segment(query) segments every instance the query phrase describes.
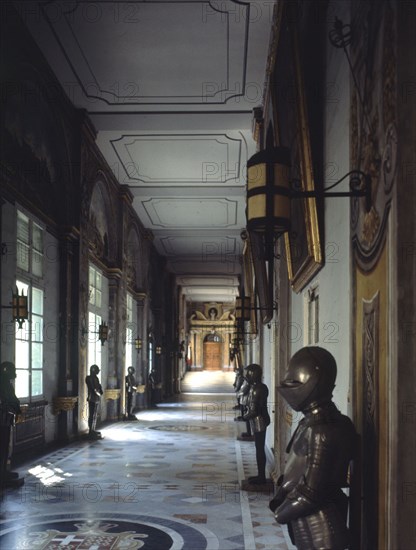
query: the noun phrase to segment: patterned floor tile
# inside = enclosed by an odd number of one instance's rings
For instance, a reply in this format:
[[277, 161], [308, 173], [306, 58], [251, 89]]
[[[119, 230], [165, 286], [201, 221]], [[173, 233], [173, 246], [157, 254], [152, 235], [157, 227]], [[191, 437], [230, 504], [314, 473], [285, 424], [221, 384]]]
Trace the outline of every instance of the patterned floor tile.
[[[253, 443], [236, 441], [236, 437], [241, 430], [227, 412], [235, 403], [234, 393], [218, 396], [214, 393], [206, 396], [188, 393], [148, 411], [136, 412], [139, 422], [121, 422], [100, 428], [106, 439], [93, 442], [83, 439], [38, 460], [29, 461], [19, 471], [26, 476], [26, 484], [18, 491], [7, 491], [2, 496], [2, 517], [0, 521], [0, 547], [5, 550], [29, 547], [34, 550], [58, 547], [68, 549], [88, 547], [104, 548], [103, 543], [125, 545], [145, 542], [145, 549], [160, 550], [172, 547], [183, 550], [210, 548], [220, 550], [288, 549], [282, 529], [275, 521], [268, 507], [268, 495], [240, 491], [241, 480], [256, 472], [255, 448]], [[227, 411], [226, 418], [202, 417], [201, 411], [207, 410], [208, 404], [211, 410]], [[46, 471], [52, 484], [46, 485]]]

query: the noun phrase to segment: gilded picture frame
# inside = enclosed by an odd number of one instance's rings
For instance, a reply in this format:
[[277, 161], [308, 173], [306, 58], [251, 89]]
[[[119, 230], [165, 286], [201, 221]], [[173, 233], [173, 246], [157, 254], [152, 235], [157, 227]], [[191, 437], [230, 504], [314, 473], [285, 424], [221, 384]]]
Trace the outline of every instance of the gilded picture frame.
[[[275, 145], [290, 146], [292, 162], [291, 179], [296, 183], [296, 190], [315, 191], [315, 185], [310, 132], [298, 30], [299, 17], [294, 3], [284, 1], [279, 3], [276, 14], [270, 54], [268, 97], [269, 118], [273, 125], [275, 141]], [[297, 294], [301, 291], [323, 266], [324, 258], [321, 242], [317, 203], [316, 198], [298, 198], [291, 201], [291, 231], [284, 235], [284, 248], [289, 280], [292, 288]]]

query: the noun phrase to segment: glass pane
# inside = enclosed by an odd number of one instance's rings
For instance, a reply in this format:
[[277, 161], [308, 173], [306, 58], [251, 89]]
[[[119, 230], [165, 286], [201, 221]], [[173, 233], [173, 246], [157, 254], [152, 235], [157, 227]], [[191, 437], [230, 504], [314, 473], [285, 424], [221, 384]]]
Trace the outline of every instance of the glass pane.
[[90, 312], [89, 311], [88, 330], [88, 341], [91, 342], [95, 342], [97, 338], [98, 327], [96, 323], [96, 316], [94, 313]]
[[28, 291], [29, 285], [23, 282], [24, 281], [17, 280], [16, 283], [17, 288], [19, 292], [20, 295], [22, 292], [22, 290], [25, 295], [27, 295]]
[[35, 288], [32, 288], [32, 313], [39, 315], [43, 315], [43, 291], [39, 289]]
[[33, 370], [32, 373], [32, 396], [39, 396], [43, 394], [43, 374], [41, 370]]
[[127, 321], [131, 322], [133, 317], [133, 299], [131, 295], [129, 294], [127, 294], [126, 308], [127, 312]]
[[32, 369], [42, 369], [43, 365], [43, 345], [40, 343], [33, 343], [32, 346]]
[[97, 270], [96, 273], [96, 283], [95, 285], [97, 289], [101, 290], [102, 286], [102, 279], [101, 275]]
[[149, 351], [148, 359], [149, 371], [150, 373], [153, 368], [153, 346], [152, 342], [149, 342], [148, 345], [148, 353]]
[[127, 343], [126, 346], [126, 368], [133, 365], [133, 347], [131, 343]]
[[95, 270], [91, 267], [89, 267], [89, 303], [94, 304], [95, 302]]
[[89, 369], [91, 365], [95, 364], [95, 342], [93, 342], [89, 340], [88, 343], [88, 360], [87, 358], [88, 363], [88, 367], [87, 371], [89, 372]]
[[95, 364], [97, 364], [100, 369], [100, 373], [98, 375], [99, 380], [101, 380], [101, 376], [102, 360], [102, 352], [101, 354], [102, 347], [100, 342], [99, 341], [94, 345], [96, 346], [95, 353]]
[[23, 370], [17, 369], [16, 372], [17, 376], [15, 382], [15, 393], [18, 398], [25, 398], [29, 396], [29, 373], [27, 370]]
[[16, 322], [15, 329], [15, 333], [16, 341], [29, 341], [30, 337], [30, 325], [28, 321], [25, 321], [21, 329], [18, 326]]
[[97, 290], [95, 292], [95, 304], [97, 308], [101, 308], [101, 299], [102, 295], [101, 291]]
[[16, 368], [21, 369], [29, 369], [29, 344], [27, 341], [17, 340], [15, 342], [15, 360]]
[[28, 244], [29, 244], [29, 218], [22, 213], [18, 211], [17, 214], [17, 239], [22, 242]]
[[34, 222], [32, 228], [33, 234], [33, 249], [39, 252], [43, 252], [43, 232], [42, 228], [37, 225]]
[[32, 272], [35, 276], [42, 277], [43, 273], [43, 254], [42, 254], [38, 252], [34, 251], [32, 255]]
[[89, 291], [89, 303], [91, 304], [95, 304], [95, 290], [93, 286], [91, 285], [90, 284]]
[[19, 241], [17, 243], [16, 259], [17, 263], [17, 267], [18, 267], [26, 271], [29, 271], [29, 246]]
[[43, 340], [43, 318], [39, 316], [33, 315], [32, 314], [31, 329], [31, 337], [32, 341], [38, 342], [42, 342]]

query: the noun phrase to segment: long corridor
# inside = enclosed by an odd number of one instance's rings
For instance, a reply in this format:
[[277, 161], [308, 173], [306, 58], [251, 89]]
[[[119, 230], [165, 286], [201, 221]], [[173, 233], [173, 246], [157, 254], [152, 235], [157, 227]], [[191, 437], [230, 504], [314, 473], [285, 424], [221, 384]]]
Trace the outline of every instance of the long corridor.
[[29, 461], [18, 469], [25, 478], [25, 483], [19, 490], [8, 490], [3, 494], [2, 505], [0, 547], [4, 550], [30, 549], [35, 550], [64, 548], [68, 550], [132, 549], [155, 550], [181, 549], [192, 550], [271, 550], [292, 548], [285, 532], [275, 521], [267, 505], [272, 495], [266, 492], [247, 492], [239, 490], [241, 481], [256, 472], [254, 442], [236, 440], [246, 425], [234, 421], [235, 394], [232, 390], [233, 373], [188, 373], [182, 386], [183, 393], [173, 400], [161, 403], [154, 409], [137, 412], [137, 421], [113, 423], [101, 430], [104, 439], [96, 441], [81, 440], [37, 460]]

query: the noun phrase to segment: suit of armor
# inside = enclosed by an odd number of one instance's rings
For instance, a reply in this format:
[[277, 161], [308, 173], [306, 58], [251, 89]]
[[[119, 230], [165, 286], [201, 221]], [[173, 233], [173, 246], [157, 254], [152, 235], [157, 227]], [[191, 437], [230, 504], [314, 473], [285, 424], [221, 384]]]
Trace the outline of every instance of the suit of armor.
[[265, 473], [266, 463], [265, 444], [266, 428], [270, 423], [270, 419], [267, 408], [268, 389], [266, 385], [261, 382], [262, 374], [261, 365], [253, 364], [246, 367], [246, 376], [247, 380], [250, 385], [250, 389], [248, 394], [247, 407], [243, 415], [243, 419], [249, 422], [251, 431], [254, 435], [256, 451], [256, 458], [258, 475], [249, 478], [249, 483], [260, 484], [267, 482]]
[[96, 426], [99, 405], [103, 391], [97, 375], [101, 371], [97, 365], [92, 365], [90, 368], [90, 375], [87, 376], [85, 380], [87, 387], [88, 392], [87, 399], [89, 410], [88, 422], [89, 430], [89, 435], [92, 437], [101, 437], [101, 434], [95, 430]]
[[16, 372], [15, 365], [10, 362], [2, 362], [0, 369], [0, 482], [1, 486], [12, 483], [17, 478], [14, 473], [7, 470], [8, 461], [10, 457], [11, 439], [12, 428], [15, 422], [15, 416], [21, 413], [19, 399], [16, 397], [14, 388], [11, 381], [16, 378]]
[[133, 397], [136, 391], [136, 386], [137, 386], [134, 374], [136, 370], [132, 367], [128, 367], [128, 373], [125, 378], [126, 392], [126, 418], [132, 420], [136, 420], [136, 417], [132, 414], [133, 406]]
[[331, 400], [336, 374], [336, 362], [330, 353], [320, 347], [308, 347], [301, 350], [292, 358], [284, 380], [278, 390], [294, 409], [303, 412], [305, 416], [300, 422], [287, 448], [288, 456], [284, 472], [278, 482], [278, 490], [270, 505], [278, 523], [288, 524], [292, 541], [299, 550], [342, 550], [349, 547], [349, 536], [347, 524], [348, 499], [342, 490], [347, 484], [348, 467], [355, 453], [356, 435], [355, 429], [350, 419], [339, 411]]

